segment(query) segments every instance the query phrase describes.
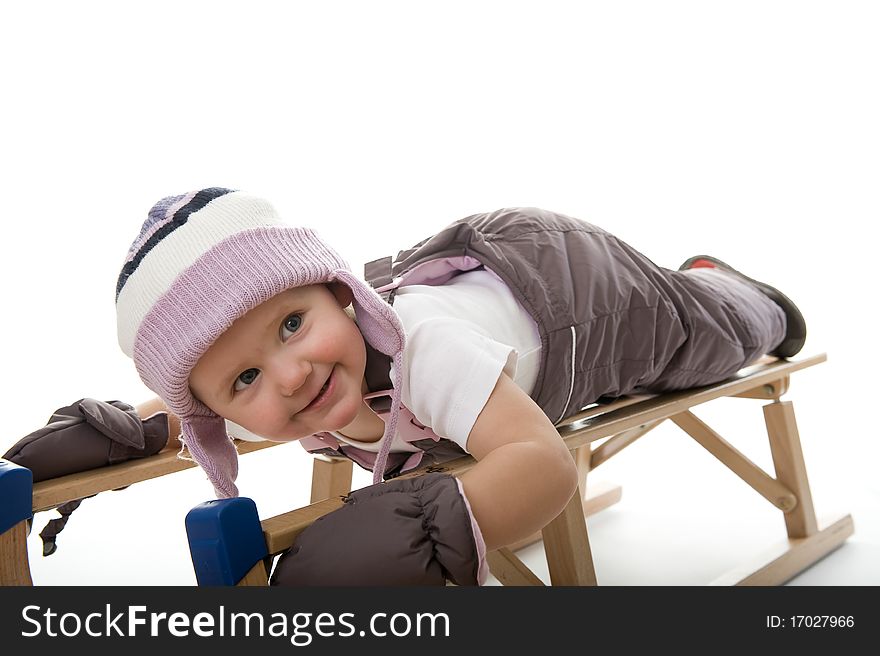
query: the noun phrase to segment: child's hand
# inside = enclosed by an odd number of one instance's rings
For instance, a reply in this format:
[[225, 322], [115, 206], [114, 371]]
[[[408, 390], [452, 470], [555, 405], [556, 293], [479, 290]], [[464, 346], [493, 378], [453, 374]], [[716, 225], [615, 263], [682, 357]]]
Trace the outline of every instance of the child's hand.
[[459, 585], [473, 585], [485, 582], [485, 550], [456, 479], [448, 475], [433, 473], [410, 479], [399, 479], [358, 490], [347, 496], [343, 507], [319, 519], [299, 535], [291, 548], [282, 555], [272, 576], [271, 584], [291, 586], [376, 585], [445, 585], [447, 579]]

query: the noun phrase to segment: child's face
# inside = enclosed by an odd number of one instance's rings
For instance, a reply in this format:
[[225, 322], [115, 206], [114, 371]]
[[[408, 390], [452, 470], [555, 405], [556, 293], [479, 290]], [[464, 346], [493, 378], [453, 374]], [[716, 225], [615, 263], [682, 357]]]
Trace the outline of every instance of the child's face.
[[[363, 404], [362, 385], [366, 361], [365, 345], [360, 330], [343, 309], [351, 303], [351, 291], [342, 284], [302, 286], [281, 292], [234, 322], [200, 359], [191, 373], [189, 381], [192, 393], [214, 412], [256, 434], [275, 441], [294, 441], [321, 431], [340, 430], [353, 422]], [[329, 383], [328, 389], [320, 398], [322, 387]]]

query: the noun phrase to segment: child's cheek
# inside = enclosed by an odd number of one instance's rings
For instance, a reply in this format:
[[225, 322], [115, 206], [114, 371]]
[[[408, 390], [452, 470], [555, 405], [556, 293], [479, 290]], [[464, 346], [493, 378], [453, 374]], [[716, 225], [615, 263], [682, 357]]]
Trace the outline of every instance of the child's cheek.
[[285, 426], [288, 418], [277, 411], [277, 408], [274, 412], [263, 404], [251, 404], [240, 418], [241, 420], [236, 422], [248, 428], [251, 432], [269, 437], [278, 436], [279, 428]]

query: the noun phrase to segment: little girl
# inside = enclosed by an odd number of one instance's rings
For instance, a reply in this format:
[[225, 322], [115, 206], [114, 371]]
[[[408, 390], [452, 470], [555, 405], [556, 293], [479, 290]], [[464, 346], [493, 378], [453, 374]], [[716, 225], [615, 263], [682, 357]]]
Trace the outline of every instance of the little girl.
[[[309, 229], [286, 226], [266, 200], [228, 189], [210, 188], [157, 202], [130, 250], [117, 284], [118, 338], [146, 385], [158, 394], [193, 459], [205, 470], [219, 497], [236, 496], [237, 455], [227, 427], [274, 441], [302, 440], [309, 450], [343, 454], [374, 470], [374, 485], [349, 495], [345, 506], [304, 532], [277, 566], [272, 582], [290, 584], [483, 583], [486, 577], [485, 553], [534, 533], [560, 513], [577, 488], [577, 469], [553, 424], [601, 397], [675, 389], [721, 381], [766, 352], [786, 358], [800, 350], [806, 336], [802, 316], [784, 295], [710, 257], [691, 258], [679, 271], [664, 270], [604, 230], [575, 219], [533, 208], [508, 209], [461, 219], [396, 259], [370, 263], [377, 291], [352, 274], [342, 258]], [[412, 467], [441, 444], [472, 455], [478, 463], [458, 479], [438, 474], [380, 483], [385, 478]]]

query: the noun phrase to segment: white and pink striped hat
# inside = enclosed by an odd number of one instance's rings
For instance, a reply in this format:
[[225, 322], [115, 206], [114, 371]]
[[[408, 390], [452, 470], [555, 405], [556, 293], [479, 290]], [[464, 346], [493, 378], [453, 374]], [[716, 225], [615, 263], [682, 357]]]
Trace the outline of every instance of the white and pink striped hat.
[[[188, 382], [191, 370], [216, 339], [240, 316], [288, 288], [338, 281], [352, 289], [358, 326], [367, 342], [378, 351], [394, 358], [395, 379], [400, 377], [405, 335], [395, 311], [368, 285], [353, 275], [346, 262], [311, 229], [283, 225], [270, 203], [258, 197], [223, 188], [210, 188], [160, 200], [153, 208], [130, 249], [117, 283], [116, 296], [118, 340], [123, 351], [134, 361], [141, 378], [181, 420], [182, 437], [193, 459], [205, 470], [219, 498], [236, 496], [237, 452], [226, 432], [224, 420], [191, 395]], [[400, 380], [395, 380], [391, 414], [376, 463], [380, 477], [394, 433], [400, 404]]]

